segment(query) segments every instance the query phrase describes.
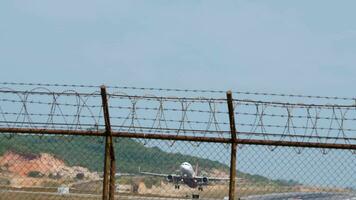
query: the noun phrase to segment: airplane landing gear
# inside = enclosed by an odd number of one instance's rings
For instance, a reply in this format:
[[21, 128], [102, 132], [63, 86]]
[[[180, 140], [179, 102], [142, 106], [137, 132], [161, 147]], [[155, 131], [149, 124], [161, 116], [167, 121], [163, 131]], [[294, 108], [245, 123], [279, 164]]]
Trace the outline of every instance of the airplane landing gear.
[[203, 187], [198, 187], [198, 191], [203, 191]]
[[175, 185], [175, 189], [180, 189], [180, 185]]

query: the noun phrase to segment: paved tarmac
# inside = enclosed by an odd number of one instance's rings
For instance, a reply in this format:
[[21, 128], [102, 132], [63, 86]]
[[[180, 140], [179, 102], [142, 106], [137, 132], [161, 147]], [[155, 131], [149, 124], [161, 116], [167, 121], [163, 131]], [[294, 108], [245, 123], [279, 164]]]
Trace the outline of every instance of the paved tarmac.
[[251, 196], [243, 198], [240, 199], [243, 200], [356, 200], [356, 194], [333, 193], [301, 193], [297, 192], [299, 193], [283, 193], [275, 194], [261, 195]]
[[[300, 192], [296, 193], [280, 193], [276, 194], [258, 195], [240, 198], [240, 200], [356, 200], [356, 194], [332, 193], [323, 192], [321, 193], [303, 193]], [[87, 194], [76, 194], [70, 193], [72, 194], [61, 195], [57, 193], [53, 192], [33, 192], [29, 191], [7, 190], [0, 190], [0, 196], [11, 193], [14, 194], [22, 194], [45, 195], [49, 195], [65, 197], [83, 197], [88, 199], [95, 198], [101, 198], [101, 195]], [[141, 200], [145, 199], [156, 200], [187, 200], [187, 198], [174, 198], [154, 197], [136, 196], [132, 196], [120, 195], [117, 199], [128, 200]], [[209, 199], [201, 198], [201, 200], [217, 200], [215, 199]], [[225, 199], [220, 199], [223, 200]]]

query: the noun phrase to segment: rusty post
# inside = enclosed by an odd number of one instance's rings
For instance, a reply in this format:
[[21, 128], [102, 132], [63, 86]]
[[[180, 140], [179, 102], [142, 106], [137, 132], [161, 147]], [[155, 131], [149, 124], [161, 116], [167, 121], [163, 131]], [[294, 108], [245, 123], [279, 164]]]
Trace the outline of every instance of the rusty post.
[[229, 194], [229, 200], [234, 200], [235, 198], [235, 189], [236, 171], [236, 160], [237, 148], [237, 144], [236, 139], [237, 141], [236, 132], [235, 122], [234, 115], [234, 110], [232, 97], [232, 93], [231, 91], [227, 91], [226, 95], [227, 97], [227, 101], [229, 114], [229, 118], [231, 135], [231, 150], [230, 169], [230, 175]]
[[[114, 150], [114, 146], [112, 142], [111, 141], [111, 146], [110, 150], [111, 154], [110, 167], [110, 177], [109, 200], [114, 200], [115, 196], [116, 187], [115, 186], [116, 176], [115, 178], [116, 172], [116, 162]], [[112, 136], [110, 136], [110, 137], [112, 141]]]
[[116, 168], [115, 159], [115, 155], [112, 138], [111, 124], [110, 123], [109, 109], [107, 97], [106, 88], [105, 86], [101, 86], [101, 91], [103, 110], [105, 125], [105, 155], [104, 168], [103, 189], [103, 197], [102, 195], [103, 200], [112, 200], [114, 199], [115, 189], [115, 173]]

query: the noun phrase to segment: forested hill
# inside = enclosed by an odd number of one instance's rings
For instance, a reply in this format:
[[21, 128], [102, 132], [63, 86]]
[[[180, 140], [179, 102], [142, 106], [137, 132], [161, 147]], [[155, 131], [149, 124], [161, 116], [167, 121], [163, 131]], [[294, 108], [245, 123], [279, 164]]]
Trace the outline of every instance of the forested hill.
[[[34, 155], [42, 153], [49, 153], [64, 161], [70, 166], [82, 166], [94, 171], [102, 171], [103, 167], [104, 153], [104, 140], [91, 137], [85, 137], [81, 136], [77, 137], [69, 136], [63, 136], [59, 137], [55, 136], [38, 137], [28, 136], [0, 136], [0, 155], [3, 155], [6, 151], [11, 151], [22, 154]], [[148, 147], [143, 144], [132, 139], [120, 138], [115, 144], [115, 151], [118, 169], [122, 172], [134, 173], [138, 171], [139, 165], [143, 170], [157, 171], [158, 168], [163, 173], [173, 173], [181, 163], [186, 161], [194, 164], [199, 163], [199, 166], [207, 170], [215, 168], [221, 170], [228, 171], [228, 166], [222, 164], [218, 162], [177, 153], [168, 153], [156, 147]]]
[[[69, 166], [80, 166], [85, 167], [93, 171], [102, 172], [104, 160], [104, 139], [87, 136], [35, 136], [6, 136], [2, 135], [0, 138], [0, 156], [9, 151], [15, 152], [24, 155], [28, 155], [30, 158], [41, 153], [49, 153], [62, 160]], [[143, 144], [132, 139], [128, 139], [120, 138], [115, 144], [115, 149], [118, 171], [122, 173], [137, 173], [139, 167], [146, 171], [161, 173], [175, 173], [179, 165], [183, 162], [189, 162], [194, 165], [198, 162], [200, 171], [209, 171], [212, 169], [216, 169], [227, 174], [229, 170], [228, 166], [219, 162], [178, 153], [170, 153], [163, 151], [157, 147], [148, 147]], [[238, 172], [238, 176], [249, 180], [253, 182], [267, 182], [276, 184], [291, 185], [298, 184], [292, 181], [273, 181], [262, 176], [258, 175], [253, 175], [241, 172]]]

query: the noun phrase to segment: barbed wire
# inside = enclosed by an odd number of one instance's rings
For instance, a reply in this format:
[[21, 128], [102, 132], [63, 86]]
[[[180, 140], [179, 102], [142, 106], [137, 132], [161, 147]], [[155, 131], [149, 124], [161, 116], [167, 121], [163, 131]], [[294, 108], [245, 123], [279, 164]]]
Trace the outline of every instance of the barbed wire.
[[[312, 98], [317, 99], [336, 100], [340, 100], [355, 101], [356, 97], [344, 97], [332, 96], [310, 95], [295, 94], [277, 93], [260, 92], [240, 91], [233, 91], [234, 94], [252, 95], [257, 96], [274, 96], [278, 97], [297, 98]], [[221, 94], [227, 92], [224, 90], [217, 90], [195, 89], [189, 89], [167, 88], [144, 87], [121, 86], [107, 86], [107, 88], [114, 89], [130, 90], [153, 91], [176, 92], [181, 92], [204, 93], [216, 93]], [[32, 86], [55, 87], [61, 87], [84, 88], [99, 88], [101, 85], [69, 84], [57, 84], [39, 83], [35, 83], [13, 82], [0, 82], [0, 85], [21, 86]]]
[[[288, 141], [350, 144], [356, 144], [356, 108], [354, 104], [315, 104], [295, 103], [241, 99], [234, 99], [235, 114], [238, 136], [242, 138]], [[132, 95], [121, 92], [109, 92], [109, 106], [113, 130], [133, 133], [166, 134], [183, 135], [229, 137], [230, 131], [226, 98], [190, 97], [157, 96], [148, 94], [142, 95], [138, 94]], [[15, 89], [6, 87], [0, 88], [0, 126], [12, 128], [17, 127], [24, 127], [73, 130], [98, 129], [104, 128], [104, 123], [101, 98], [97, 86], [75, 85], [5, 83], [0, 84], [16, 86], [36, 86], [35, 88], [23, 89]], [[65, 87], [89, 87], [95, 90], [87, 92], [80, 92], [75, 89], [68, 89]], [[50, 90], [53, 86], [66, 88], [62, 91]], [[196, 90], [186, 90], [192, 93]], [[129, 89], [134, 87], [125, 87]]]
[[[4, 112], [1, 114], [8, 115], [12, 115], [16, 116], [20, 115], [27, 116], [51, 117], [77, 117], [77, 115], [69, 114], [62, 114], [64, 115], [59, 114], [37, 113], [31, 113], [27, 114], [21, 113], [14, 113]], [[341, 129], [337, 128], [323, 127], [318, 127], [308, 126], [310, 127], [302, 126], [290, 126], [290, 128], [299, 129], [303, 129], [303, 130], [307, 129], [328, 130], [336, 131]], [[194, 124], [198, 124], [209, 125], [212, 123], [209, 121], [186, 121], [189, 123]], [[263, 124], [264, 127], [275, 128], [284, 128], [286, 127], [281, 125], [275, 124]], [[237, 126], [241, 126], [242, 127], [246, 126], [253, 127], [257, 126], [261, 126], [263, 125], [258, 125], [251, 123], [236, 123]], [[150, 121], [154, 122], [158, 119], [154, 118], [143, 118], [138, 117], [134, 120]], [[95, 115], [97, 116], [84, 115], [80, 115], [81, 118], [89, 118], [89, 119], [94, 117], [99, 119], [103, 118], [103, 116]], [[180, 120], [169, 119], [165, 119], [165, 122], [182, 123], [182, 121]], [[122, 120], [127, 118], [128, 117], [120, 116], [110, 116], [111, 119], [117, 119]], [[216, 124], [221, 125], [229, 125], [229, 122], [216, 122]], [[355, 131], [356, 133], [356, 129], [351, 129], [345, 128], [342, 130], [349, 131]], [[355, 119], [348, 119], [351, 120], [355, 121]], [[3, 124], [7, 121], [2, 121]], [[323, 118], [326, 119], [332, 119], [330, 118]], [[12, 123], [18, 123], [16, 122], [9, 122]], [[99, 126], [103, 126], [105, 125], [101, 125]], [[275, 115], [270, 115], [273, 116]], [[36, 122], [31, 122], [34, 123]]]

